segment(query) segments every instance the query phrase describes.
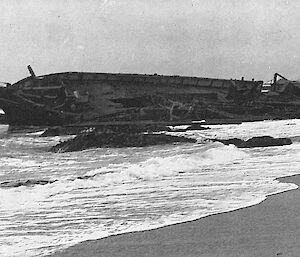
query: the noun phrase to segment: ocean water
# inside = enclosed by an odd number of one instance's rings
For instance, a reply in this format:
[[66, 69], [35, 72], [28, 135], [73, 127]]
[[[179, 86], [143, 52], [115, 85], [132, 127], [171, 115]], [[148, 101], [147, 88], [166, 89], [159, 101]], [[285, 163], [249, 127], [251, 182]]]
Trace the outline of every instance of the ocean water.
[[[178, 144], [140, 148], [106, 149], [92, 149], [80, 152], [68, 153], [50, 153], [49, 148], [68, 137], [58, 137], [40, 138], [38, 133], [9, 134], [5, 125], [0, 126], [0, 256], [42, 256], [89, 239], [95, 239], [131, 231], [146, 230], [195, 219], [209, 215], [228, 211], [256, 204], [264, 200], [268, 195], [297, 188], [295, 184], [279, 183], [276, 178], [300, 173], [300, 120], [287, 120], [246, 123], [238, 125], [216, 125], [205, 131], [192, 131], [176, 134], [195, 138], [199, 141], [194, 144]], [[292, 138], [294, 144], [286, 146], [263, 148], [239, 149], [232, 145], [226, 146], [217, 142], [208, 142], [207, 138], [227, 138], [238, 137], [243, 139], [263, 135]]]

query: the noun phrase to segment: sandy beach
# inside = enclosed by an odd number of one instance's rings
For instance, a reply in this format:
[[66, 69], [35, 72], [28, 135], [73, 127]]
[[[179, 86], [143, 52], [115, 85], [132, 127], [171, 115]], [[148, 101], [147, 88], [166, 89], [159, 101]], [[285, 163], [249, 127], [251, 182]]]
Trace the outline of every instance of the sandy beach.
[[[286, 256], [295, 257], [300, 256], [300, 246], [299, 242], [300, 238], [300, 191], [298, 189], [270, 196], [260, 204], [230, 212], [213, 215], [193, 221], [165, 227], [149, 231], [137, 232], [108, 237], [103, 239], [84, 242], [52, 255], [57, 257], [76, 256], [83, 256], [87, 257], [98, 256], [128, 256], [206, 256], [204, 257], [223, 256], [237, 257], [244, 256], [255, 257]], [[278, 179], [282, 182], [293, 183], [300, 185], [300, 175]]]

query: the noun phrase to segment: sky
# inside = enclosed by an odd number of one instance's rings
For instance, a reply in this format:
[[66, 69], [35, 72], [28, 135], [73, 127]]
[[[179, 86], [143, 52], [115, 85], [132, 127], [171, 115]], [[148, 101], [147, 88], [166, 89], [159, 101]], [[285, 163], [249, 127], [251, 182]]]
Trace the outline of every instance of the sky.
[[270, 80], [276, 71], [291, 79], [300, 79], [300, 1], [270, 0], [84, 0], [43, 0], [0, 0], [0, 81], [15, 82], [29, 75], [26, 67], [29, 63], [37, 75], [68, 71], [141, 73], [223, 78], [239, 78], [263, 80]]

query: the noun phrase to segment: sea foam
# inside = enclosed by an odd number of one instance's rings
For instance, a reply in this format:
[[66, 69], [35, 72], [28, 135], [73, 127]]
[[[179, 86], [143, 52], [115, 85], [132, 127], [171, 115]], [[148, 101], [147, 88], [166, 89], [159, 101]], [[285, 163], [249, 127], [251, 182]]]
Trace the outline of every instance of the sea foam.
[[[131, 231], [145, 230], [195, 219], [209, 215], [237, 209], [259, 203], [269, 195], [297, 188], [294, 184], [278, 182], [275, 178], [299, 173], [300, 169], [299, 156], [300, 144], [296, 142], [289, 146], [246, 149], [239, 149], [232, 145], [226, 146], [220, 143], [207, 142], [206, 138], [223, 138], [240, 137], [244, 139], [254, 136], [268, 135], [275, 136], [299, 137], [300, 120], [245, 123], [240, 125], [231, 125], [211, 126], [211, 130], [186, 132], [187, 136], [192, 136], [198, 140], [198, 144], [187, 144], [156, 146], [143, 148], [105, 149], [92, 149], [78, 153], [51, 154], [46, 151], [61, 138], [43, 138], [18, 135], [15, 139], [11, 137], [0, 138], [0, 161], [1, 172], [0, 182], [7, 181], [45, 180], [54, 182], [42, 185], [38, 183], [11, 188], [0, 188], [0, 208], [1, 212], [0, 223], [0, 256], [40, 256], [85, 240], [98, 238]], [[18, 164], [24, 162], [25, 166]]]

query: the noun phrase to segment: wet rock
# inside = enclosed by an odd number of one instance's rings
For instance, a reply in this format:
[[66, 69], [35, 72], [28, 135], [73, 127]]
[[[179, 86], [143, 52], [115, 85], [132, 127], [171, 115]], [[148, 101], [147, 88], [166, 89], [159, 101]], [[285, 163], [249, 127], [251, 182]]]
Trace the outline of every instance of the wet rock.
[[194, 143], [197, 141], [194, 139], [184, 137], [167, 135], [163, 134], [144, 134], [140, 133], [136, 134], [118, 133], [99, 133], [95, 131], [88, 133], [80, 134], [74, 138], [60, 143], [57, 145], [51, 148], [51, 152], [64, 152], [79, 151], [91, 148], [108, 147], [115, 147], [119, 148], [124, 147], [141, 147], [155, 145], [168, 144], [180, 142], [187, 142]]
[[93, 174], [95, 175], [87, 175], [79, 176], [75, 179], [79, 179], [82, 180], [94, 178], [97, 174]]
[[28, 179], [29, 180], [25, 180], [21, 181], [22, 180], [14, 181], [8, 181], [2, 182], [0, 183], [0, 187], [5, 188], [13, 188], [22, 186], [26, 186], [43, 185], [50, 184], [55, 182], [58, 180], [44, 180]]
[[194, 123], [188, 127], [187, 130], [208, 130], [211, 128], [207, 127], [204, 127], [200, 124], [198, 123]]
[[287, 138], [275, 138], [268, 136], [263, 136], [261, 137], [254, 137], [248, 140], [244, 143], [242, 143], [240, 147], [260, 147], [277, 146], [288, 145], [292, 144], [292, 143], [291, 139]]
[[254, 137], [245, 141], [240, 139], [236, 138], [225, 140], [221, 140], [217, 139], [213, 141], [218, 141], [226, 145], [233, 144], [239, 148], [244, 148], [261, 147], [280, 146], [293, 144], [290, 138], [274, 138], [270, 136], [262, 136], [258, 137]]

